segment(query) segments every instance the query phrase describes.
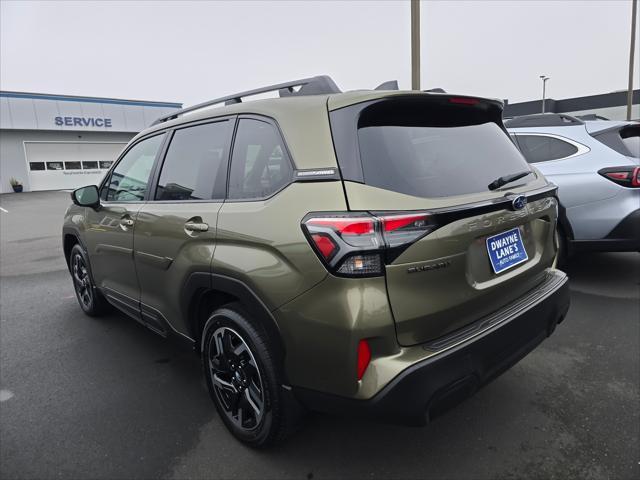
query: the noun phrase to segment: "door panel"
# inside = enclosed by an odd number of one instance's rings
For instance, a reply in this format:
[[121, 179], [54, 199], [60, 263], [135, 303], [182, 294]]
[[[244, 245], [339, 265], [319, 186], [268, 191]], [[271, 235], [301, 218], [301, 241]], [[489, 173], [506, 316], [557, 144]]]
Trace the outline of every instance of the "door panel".
[[151, 201], [144, 205], [138, 214], [134, 239], [134, 258], [140, 286], [141, 311], [144, 320], [162, 333], [166, 328], [171, 328], [185, 335], [189, 335], [186, 313], [181, 311], [181, 297], [182, 287], [193, 272], [209, 272], [214, 251], [218, 213], [222, 205], [225, 192], [230, 143], [234, 118], [228, 118], [217, 121], [178, 129], [173, 133], [162, 165]]
[[[181, 333], [189, 335], [188, 325], [183, 320], [180, 305], [181, 287], [193, 272], [209, 272], [215, 246], [215, 236], [218, 212], [223, 202], [173, 204], [155, 203], [151, 202], [144, 205], [137, 217], [135, 236], [135, 263], [140, 285], [140, 298], [144, 320], [154, 325], [161, 331], [166, 329], [165, 321]], [[197, 229], [188, 229], [190, 224]]]
[[102, 186], [101, 191], [101, 206], [96, 209], [87, 208], [86, 240], [93, 275], [97, 286], [103, 290], [109, 300], [117, 306], [133, 316], [139, 319], [139, 286], [133, 260], [134, 232], [138, 213], [145, 200], [154, 163], [166, 134], [161, 134], [140, 141], [131, 147], [121, 158]]
[[138, 203], [129, 204], [125, 203], [111, 203], [103, 205], [99, 210], [87, 208], [86, 220], [87, 225], [85, 238], [90, 257], [92, 273], [97, 286], [102, 289], [109, 289], [130, 298], [134, 301], [138, 302], [139, 289], [133, 262], [133, 231], [135, 219], [142, 204]]

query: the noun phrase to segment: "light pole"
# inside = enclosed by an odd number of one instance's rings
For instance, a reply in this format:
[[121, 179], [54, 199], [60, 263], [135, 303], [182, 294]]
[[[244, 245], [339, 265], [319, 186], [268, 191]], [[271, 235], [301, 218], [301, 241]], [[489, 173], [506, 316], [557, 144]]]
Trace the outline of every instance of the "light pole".
[[632, 111], [633, 89], [633, 81], [634, 59], [635, 34], [636, 30], [637, 2], [637, 0], [632, 0], [632, 7], [631, 30], [630, 52], [629, 57], [629, 73], [627, 103], [627, 120], [631, 120]]
[[540, 75], [540, 79], [542, 80], [542, 113], [545, 113], [545, 101], [546, 85], [546, 81], [550, 78], [545, 75]]
[[420, 0], [411, 0], [411, 53], [412, 75], [412, 90], [420, 90]]

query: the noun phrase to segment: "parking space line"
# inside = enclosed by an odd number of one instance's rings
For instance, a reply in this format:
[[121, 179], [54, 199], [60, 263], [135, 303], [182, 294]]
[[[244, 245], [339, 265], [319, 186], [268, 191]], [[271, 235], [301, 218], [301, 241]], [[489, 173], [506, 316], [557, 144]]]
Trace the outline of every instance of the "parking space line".
[[0, 210], [5, 213], [9, 213], [8, 210], [7, 210], [2, 207], [0, 207]]
[[0, 402], [4, 402], [12, 398], [14, 395], [11, 391], [3, 389], [4, 390], [0, 390]]

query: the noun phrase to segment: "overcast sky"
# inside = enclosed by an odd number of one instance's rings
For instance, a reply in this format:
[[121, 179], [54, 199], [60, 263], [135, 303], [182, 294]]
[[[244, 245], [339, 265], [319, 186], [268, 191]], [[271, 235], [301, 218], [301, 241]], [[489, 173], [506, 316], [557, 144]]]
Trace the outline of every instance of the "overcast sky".
[[[54, 2], [2, 1], [0, 13], [0, 89], [7, 90], [183, 102], [189, 104], [247, 89], [318, 74], [329, 74], [343, 90], [374, 87], [385, 80], [398, 79], [401, 88], [410, 88], [410, 5], [408, 1], [275, 2], [266, 1], [252, 2]], [[452, 1], [422, 2], [422, 88], [443, 87], [446, 91], [509, 99], [512, 103], [541, 97], [540, 73], [552, 77], [547, 84], [548, 97], [557, 99], [627, 89], [631, 9], [631, 1]], [[637, 62], [634, 89], [640, 84]], [[640, 52], [636, 45], [636, 59], [640, 59]]]

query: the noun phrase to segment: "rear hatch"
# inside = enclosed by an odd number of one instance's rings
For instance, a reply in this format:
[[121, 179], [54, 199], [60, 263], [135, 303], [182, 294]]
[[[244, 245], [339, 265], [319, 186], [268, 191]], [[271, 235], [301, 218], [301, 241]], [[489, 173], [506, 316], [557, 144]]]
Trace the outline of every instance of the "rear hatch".
[[[380, 219], [386, 248], [384, 256], [388, 295], [400, 345], [412, 345], [439, 339], [502, 308], [542, 282], [555, 257], [554, 229], [557, 214], [556, 191], [536, 169], [531, 169], [509, 138], [502, 125], [502, 104], [498, 101], [434, 94], [397, 94], [341, 107], [330, 112], [332, 132], [350, 211], [366, 212]], [[520, 178], [501, 186], [490, 183], [520, 173]]]

